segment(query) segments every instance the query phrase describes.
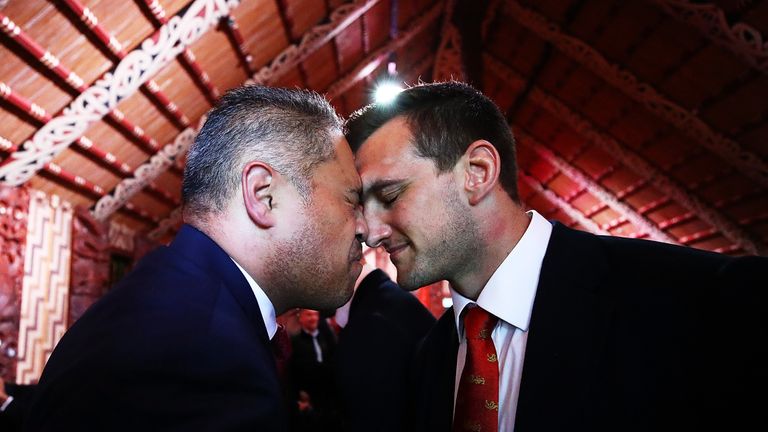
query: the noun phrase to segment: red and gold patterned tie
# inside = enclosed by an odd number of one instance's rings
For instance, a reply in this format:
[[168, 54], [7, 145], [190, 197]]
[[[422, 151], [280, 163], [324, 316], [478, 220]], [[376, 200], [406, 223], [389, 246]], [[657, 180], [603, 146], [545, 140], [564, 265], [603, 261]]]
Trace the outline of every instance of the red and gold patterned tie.
[[467, 351], [465, 365], [462, 373], [456, 400], [453, 428], [454, 432], [470, 431], [475, 432], [494, 432], [498, 430], [499, 400], [499, 369], [496, 349], [491, 338], [491, 334], [498, 318], [479, 307], [473, 307], [466, 312], [464, 319], [464, 324], [467, 341]]

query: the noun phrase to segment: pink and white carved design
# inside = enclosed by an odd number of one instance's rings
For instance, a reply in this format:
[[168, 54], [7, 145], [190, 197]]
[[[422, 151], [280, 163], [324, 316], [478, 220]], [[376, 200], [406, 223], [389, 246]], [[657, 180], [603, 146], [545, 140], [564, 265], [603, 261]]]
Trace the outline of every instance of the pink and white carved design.
[[126, 204], [130, 198], [148, 185], [171, 166], [178, 157], [182, 156], [193, 142], [197, 132], [192, 128], [188, 128], [177, 135], [173, 142], [168, 144], [146, 162], [136, 169], [133, 176], [122, 181], [116, 186], [112, 194], [105, 195], [96, 202], [93, 213], [98, 220], [104, 221], [112, 214]]
[[66, 330], [68, 321], [70, 260], [72, 223], [73, 210], [69, 204], [54, 195], [49, 198], [41, 192], [34, 192], [30, 204], [22, 289], [21, 313], [19, 331], [19, 355], [16, 374], [16, 383], [29, 383], [38, 379], [51, 352]]
[[136, 231], [126, 226], [113, 221], [109, 225], [108, 238], [110, 247], [114, 250], [118, 250], [127, 253], [128, 255], [132, 255], [134, 250], [134, 238], [136, 235]]
[[69, 312], [69, 325], [73, 324], [87, 309], [107, 291], [110, 276], [109, 247], [107, 224], [96, 220], [85, 207], [80, 207], [75, 210], [73, 221], [71, 274], [70, 285]]
[[305, 60], [315, 51], [330, 41], [381, 0], [357, 0], [352, 3], [344, 4], [330, 13], [330, 22], [316, 26], [304, 34], [300, 42], [289, 46], [285, 49], [268, 65], [263, 67], [246, 82], [266, 85], [274, 82], [286, 73]]
[[[506, 3], [507, 12], [522, 25], [541, 38], [551, 43], [560, 51], [587, 68], [642, 105], [659, 118], [675, 126], [686, 135], [722, 158], [746, 175], [768, 188], [768, 165], [757, 155], [744, 149], [735, 141], [715, 131], [693, 112], [682, 107], [667, 98], [649, 84], [641, 82], [630, 72], [615, 64], [610, 63], [605, 57], [589, 45], [578, 39], [562, 32], [556, 24], [534, 11], [521, 6], [518, 2], [512, 0]], [[685, 2], [661, 1], [665, 3], [688, 3]]]
[[116, 107], [120, 101], [135, 93], [139, 86], [148, 80], [171, 61], [188, 46], [198, 39], [239, 3], [239, 0], [197, 0], [192, 3], [183, 16], [174, 16], [151, 37], [144, 41], [140, 46], [122, 59], [113, 72], [107, 73], [81, 94], [58, 116], [53, 119], [35, 133], [31, 139], [24, 143], [23, 148], [11, 155], [10, 161], [0, 168], [0, 181], [12, 185], [18, 185], [27, 181], [48, 162], [68, 147], [73, 141], [82, 136], [89, 127]]
[[685, 0], [652, 0], [662, 9], [670, 15], [684, 22], [700, 28], [712, 40], [740, 56], [753, 67], [768, 74], [768, 42], [763, 37], [759, 30], [747, 24], [740, 22], [731, 26], [722, 10], [713, 4], [698, 4]]
[[18, 334], [21, 305], [22, 281], [29, 206], [29, 190], [25, 187], [14, 188], [0, 185], [0, 377], [8, 381], [14, 381], [16, 372], [16, 359], [18, 351]]
[[[746, 251], [753, 254], [766, 252], [763, 245], [716, 210], [697, 197], [689, 193], [677, 183], [638, 154], [626, 148], [613, 138], [601, 132], [588, 120], [553, 96], [534, 86], [529, 95], [530, 100], [562, 121], [588, 141], [602, 149], [630, 169], [647, 179], [660, 191], [695, 213], [698, 217], [718, 230], [727, 238], [739, 245]], [[525, 80], [515, 71], [490, 55], [483, 55], [486, 68], [508, 83], [521, 83]]]
[[521, 180], [532, 189], [543, 196], [567, 215], [579, 223], [583, 227], [590, 232], [594, 234], [605, 235], [610, 235], [610, 233], [604, 229], [594, 221], [585, 215], [570, 203], [556, 194], [555, 192], [543, 186], [539, 181], [523, 172], [521, 170], [518, 174], [518, 179]]
[[443, 19], [442, 38], [438, 50], [432, 76], [433, 81], [448, 81], [453, 80], [462, 81], [466, 81], [466, 72], [463, 65], [461, 47], [461, 34], [453, 23], [452, 20], [455, 3], [453, 0], [447, 0], [445, 4]]
[[156, 241], [160, 239], [168, 230], [182, 222], [182, 208], [178, 207], [170, 213], [170, 215], [158, 223], [158, 226], [147, 234], [147, 238], [151, 240]]
[[623, 216], [642, 232], [648, 234], [651, 239], [673, 244], [679, 243], [649, 219], [621, 201], [616, 195], [599, 184], [582, 171], [556, 155], [533, 137], [521, 131], [517, 131], [518, 143], [530, 148], [535, 151], [538, 155], [556, 168], [570, 179], [596, 197], [612, 209]]

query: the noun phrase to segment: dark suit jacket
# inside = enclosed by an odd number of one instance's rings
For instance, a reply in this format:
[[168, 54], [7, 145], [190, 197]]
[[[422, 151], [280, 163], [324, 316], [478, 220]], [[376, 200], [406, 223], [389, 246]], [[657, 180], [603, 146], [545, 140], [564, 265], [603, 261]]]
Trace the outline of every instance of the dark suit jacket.
[[44, 370], [27, 421], [29, 430], [150, 430], [281, 431], [287, 428], [276, 369], [264, 324], [254, 295], [245, 278], [225, 252], [203, 233], [185, 224], [169, 247], [162, 247], [146, 256], [115, 288], [86, 312], [61, 339]]
[[352, 301], [348, 323], [340, 333], [337, 354], [336, 382], [342, 404], [346, 431], [401, 431], [406, 428], [405, 415], [407, 408], [407, 375], [417, 344], [435, 322], [434, 318], [416, 298], [391, 281], [385, 273], [375, 269], [361, 282]]
[[[757, 422], [757, 430], [766, 430], [768, 371], [766, 295], [768, 291], [768, 259], [755, 257], [737, 258], [653, 242], [590, 235], [555, 224], [544, 260], [530, 323], [514, 431], [645, 431], [668, 430], [739, 430], [740, 425]], [[418, 431], [449, 431], [451, 427], [456, 359], [458, 345], [453, 310], [448, 310], [425, 339], [419, 353], [414, 384], [417, 415], [414, 426]]]
[[0, 431], [7, 432], [22, 431], [22, 425], [24, 412], [37, 385], [22, 385], [10, 383], [4, 383], [6, 394], [14, 398], [4, 411], [0, 412]]

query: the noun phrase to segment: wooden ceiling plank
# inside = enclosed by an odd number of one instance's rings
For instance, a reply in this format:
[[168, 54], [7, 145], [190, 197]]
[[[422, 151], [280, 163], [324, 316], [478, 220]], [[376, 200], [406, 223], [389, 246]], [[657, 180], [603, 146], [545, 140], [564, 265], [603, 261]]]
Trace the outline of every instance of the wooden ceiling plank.
[[[27, 53], [35, 58], [47, 69], [62, 79], [66, 85], [70, 86], [71, 91], [79, 95], [87, 90], [84, 80], [70, 69], [62, 64], [58, 58], [40, 45], [11, 20], [0, 12], [0, 18], [2, 25], [2, 30], [18, 43]], [[106, 114], [111, 119], [129, 136], [146, 149], [154, 150], [157, 145], [156, 141], [146, 135], [142, 129], [126, 120], [124, 114], [116, 108]], [[38, 131], [33, 137], [37, 135]]]
[[[94, 159], [98, 164], [124, 178], [133, 175], [134, 171], [128, 164], [121, 161], [112, 153], [103, 151], [88, 138], [86, 136], [82, 136], [75, 141], [77, 149]], [[18, 108], [26, 112], [32, 117], [44, 124], [48, 122], [52, 119], [51, 115], [38, 105], [17, 94], [8, 86], [0, 81], [0, 96]], [[9, 153], [18, 150], [18, 146], [12, 144], [11, 148], [5, 148], [4, 146], [0, 149]], [[170, 196], [167, 192], [161, 191], [153, 186], [152, 191], [160, 196]], [[171, 199], [166, 201], [172, 205], [176, 205], [178, 201]], [[94, 190], [101, 190], [103, 196], [103, 191], [100, 187]]]
[[[129, 175], [133, 172], [131, 168], [128, 164], [118, 160], [114, 154], [102, 150], [84, 135], [75, 141], [77, 148], [94, 158], [100, 165], [121, 176]], [[0, 82], [0, 96], [19, 109], [25, 112], [38, 121], [43, 124], [48, 123], [53, 117], [42, 108], [42, 107], [30, 101], [23, 96], [17, 93], [5, 83]], [[11, 153], [17, 151], [19, 147], [13, 143], [11, 148], [1, 148], [6, 152]]]
[[222, 18], [224, 28], [237, 54], [243, 68], [248, 76], [252, 75], [256, 72], [251, 65], [253, 59], [252, 55], [249, 54], [245, 45], [245, 41], [234, 16], [229, 15], [226, 17]]
[[580, 211], [574, 207], [551, 190], [547, 189], [537, 180], [533, 177], [523, 172], [518, 172], [518, 179], [535, 191], [539, 193], [573, 219], [592, 233], [602, 235], [609, 235], [609, 232], [605, 230], [594, 221], [586, 216]]
[[[219, 91], [210, 79], [208, 75], [199, 64], [190, 48], [184, 47], [178, 59], [184, 68], [190, 75], [201, 90], [210, 104], [215, 105], [220, 95]], [[165, 10], [158, 0], [142, 0], [154, 19], [153, 23], [156, 27], [161, 28], [165, 26], [168, 22], [167, 14]], [[227, 12], [225, 16], [229, 14], [229, 9]]]
[[125, 179], [118, 183], [112, 191], [99, 199], [94, 205], [92, 212], [95, 218], [102, 221], [127, 204], [132, 197], [150, 184], [165, 171], [176, 166], [174, 162], [185, 153], [194, 140], [197, 132], [204, 122], [206, 117], [202, 117], [199, 122], [197, 128], [187, 128], [175, 137], [174, 141], [166, 145], [145, 163], [136, 169], [133, 176]]
[[441, 33], [441, 40], [438, 48], [431, 81], [435, 82], [455, 80], [466, 82], [468, 77], [466, 65], [464, 64], [462, 56], [462, 36], [457, 27], [453, 22], [453, 13], [456, 8], [456, 0], [446, 0], [444, 6], [443, 19]]
[[[63, 0], [64, 5], [70, 9], [93, 34], [103, 47], [120, 60], [122, 60], [127, 54], [122, 45], [115, 36], [101, 25], [98, 18], [90, 9], [86, 7], [78, 0]], [[189, 119], [180, 110], [177, 105], [170, 100], [162, 91], [154, 80], [149, 80], [140, 87], [149, 93], [151, 101], [172, 120], [175, 126], [181, 130], [189, 126]]]
[[768, 73], [768, 45], [759, 30], [743, 22], [738, 22], [732, 25], [728, 21], [724, 11], [714, 4], [699, 4], [686, 0], [650, 0], [666, 13], [681, 22], [698, 28], [706, 37], [742, 59], [752, 67], [764, 73]]
[[330, 22], [317, 25], [304, 34], [300, 42], [291, 44], [286, 48], [269, 64], [263, 67], [246, 82], [268, 85], [276, 81], [287, 72], [300, 64], [318, 49], [330, 41], [368, 10], [377, 4], [381, 0], [358, 0], [352, 3], [345, 4], [335, 9], [330, 15]]
[[648, 234], [650, 238], [667, 243], [678, 244], [677, 240], [661, 229], [652, 221], [623, 202], [612, 193], [579, 169], [552, 152], [530, 135], [518, 129], [517, 135], [519, 143], [532, 149], [541, 157], [559, 170], [582, 188], [586, 190], [625, 218], [640, 230]]
[[768, 188], [768, 165], [757, 155], [741, 147], [740, 144], [714, 130], [695, 113], [680, 106], [658, 91], [649, 84], [641, 82], [629, 71], [609, 62], [604, 56], [589, 45], [579, 39], [564, 33], [557, 25], [538, 13], [521, 5], [515, 0], [511, 0], [505, 4], [509, 15], [515, 19], [518, 23], [554, 46], [561, 52], [596, 74], [631, 98], [635, 100], [655, 115], [675, 126], [685, 134], [734, 166], [743, 173]]
[[[411, 42], [415, 37], [423, 31], [439, 17], [442, 9], [440, 4], [436, 4], [427, 12], [412, 22], [406, 30], [399, 32], [398, 36], [363, 59], [356, 68], [338, 80], [326, 90], [326, 94], [329, 100], [340, 96], [359, 82], [368, 76], [388, 59], [389, 53], [405, 46]], [[436, 57], [432, 56], [428, 56], [415, 67], [418, 69], [425, 68], [434, 61]]]
[[[694, 212], [703, 220], [720, 231], [732, 241], [741, 245], [747, 252], [755, 254], [768, 253], [768, 248], [740, 227], [732, 222], [717, 210], [683, 188], [663, 172], [653, 166], [640, 155], [626, 148], [613, 138], [598, 130], [591, 122], [551, 95], [543, 91], [537, 86], [533, 86], [529, 96], [535, 104], [550, 112], [588, 140], [602, 149], [634, 171], [648, 179], [657, 188], [683, 206]], [[515, 83], [519, 86], [524, 85], [525, 80], [519, 73], [487, 53], [484, 57], [487, 63], [487, 68], [509, 83]]]
[[[176, 25], [163, 27], [157, 31], [119, 63], [112, 72], [107, 73], [79, 95], [64, 111], [36, 132], [32, 139], [25, 142], [22, 150], [13, 153], [0, 168], [0, 181], [10, 185], [21, 185], [27, 181], [48, 162], [67, 148], [72, 142], [83, 134], [91, 124], [99, 120], [114, 109], [121, 100], [133, 94], [139, 86], [172, 60], [178, 52], [196, 40], [217, 23], [220, 17], [228, 14], [230, 9], [238, 4], [238, 0], [195, 0], [182, 16], [173, 17]], [[2, 20], [4, 30], [16, 36], [20, 30], [16, 25], [11, 26], [5, 16]], [[147, 50], [155, 51], [155, 55], [148, 54]], [[131, 73], [130, 79], [124, 75]]]

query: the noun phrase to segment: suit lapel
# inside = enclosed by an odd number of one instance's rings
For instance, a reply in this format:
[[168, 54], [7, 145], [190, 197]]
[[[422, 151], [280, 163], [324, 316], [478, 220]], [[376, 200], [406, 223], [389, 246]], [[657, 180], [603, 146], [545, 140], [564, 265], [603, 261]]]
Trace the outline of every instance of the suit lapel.
[[578, 428], [579, 423], [591, 416], [592, 389], [613, 311], [613, 301], [603, 292], [599, 291], [600, 280], [609, 270], [599, 239], [592, 235], [571, 230], [559, 224], [555, 224], [543, 263], [530, 323], [516, 418], [515, 431], [570, 428]]
[[173, 252], [182, 256], [206, 275], [212, 279], [220, 281], [235, 299], [262, 339], [268, 343], [269, 339], [261, 313], [255, 296], [244, 276], [226, 252], [205, 234], [193, 227], [185, 224], [180, 230], [170, 247]]

